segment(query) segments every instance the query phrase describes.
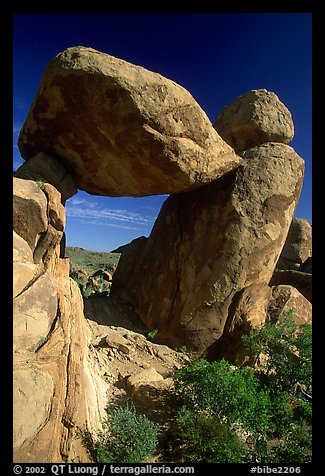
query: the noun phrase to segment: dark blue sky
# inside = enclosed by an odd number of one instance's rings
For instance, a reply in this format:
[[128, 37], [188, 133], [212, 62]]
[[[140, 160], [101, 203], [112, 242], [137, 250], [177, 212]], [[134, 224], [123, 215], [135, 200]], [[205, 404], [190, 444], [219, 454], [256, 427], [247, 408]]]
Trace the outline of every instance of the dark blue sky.
[[[265, 88], [276, 93], [292, 114], [295, 126], [295, 136], [290, 145], [305, 159], [306, 166], [304, 186], [295, 215], [312, 221], [311, 212], [312, 109], [311, 105], [312, 85], [312, 15], [307, 13], [228, 13], [153, 13], [49, 14], [19, 13], [14, 16], [14, 137], [15, 141], [30, 106], [47, 63], [57, 54], [68, 47], [78, 45], [89, 46], [164, 75], [185, 87], [194, 97], [214, 123], [224, 105], [252, 89]], [[143, 199], [95, 197], [81, 191], [67, 203], [67, 237], [68, 245], [107, 251], [140, 235], [148, 235], [165, 197], [147, 197]], [[14, 143], [14, 168], [22, 162]]]

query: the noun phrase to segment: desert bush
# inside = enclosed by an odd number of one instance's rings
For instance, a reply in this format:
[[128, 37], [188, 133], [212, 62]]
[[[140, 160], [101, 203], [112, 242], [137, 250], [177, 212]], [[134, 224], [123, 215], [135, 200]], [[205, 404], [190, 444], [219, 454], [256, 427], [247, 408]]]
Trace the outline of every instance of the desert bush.
[[225, 417], [229, 423], [240, 422], [249, 430], [258, 433], [265, 434], [269, 426], [269, 416], [271, 404], [267, 391], [262, 389], [253, 372], [245, 368], [241, 369], [233, 366], [225, 360], [210, 362], [204, 359], [199, 359], [189, 366], [179, 370], [174, 376], [175, 392], [179, 399], [190, 408], [201, 411], [209, 409], [221, 419]]
[[86, 283], [84, 282], [73, 273], [70, 274], [72, 275], [70, 275], [78, 285], [82, 295], [84, 298], [88, 298], [92, 295], [94, 295], [100, 293], [106, 293], [108, 296], [110, 292], [110, 286], [106, 285], [105, 280], [101, 277], [96, 278], [97, 285], [94, 285], [91, 279], [89, 277]]
[[103, 423], [103, 430], [100, 432], [97, 453], [97, 461], [105, 463], [133, 463], [144, 462], [152, 455], [156, 448], [158, 439], [158, 431], [156, 425], [153, 423], [144, 415], [137, 413], [134, 408], [130, 406], [113, 409]]
[[[311, 419], [312, 415], [311, 396], [312, 359], [311, 338], [311, 325], [305, 324], [297, 327], [291, 311], [275, 324], [268, 324], [258, 331], [253, 331], [243, 339], [256, 361], [262, 352], [265, 357], [263, 365], [254, 370], [243, 367], [237, 367], [224, 360], [209, 362], [202, 358], [177, 371], [174, 376], [175, 394], [180, 407], [170, 446], [179, 446], [181, 456], [189, 461], [230, 462], [298, 463], [311, 461]], [[243, 445], [242, 435], [249, 435]]]
[[259, 330], [253, 330], [246, 336], [242, 337], [244, 345], [250, 350], [255, 362], [262, 353], [265, 357], [263, 366], [257, 373], [259, 379], [273, 391], [282, 390], [286, 390], [293, 392], [295, 387], [298, 383], [307, 387], [311, 386], [312, 380], [312, 328], [311, 324], [303, 324], [298, 327], [294, 321], [293, 310], [289, 310], [285, 315], [281, 316], [276, 323], [268, 323]]
[[220, 420], [218, 416], [203, 411], [199, 412], [182, 406], [178, 414], [173, 430], [172, 438], [169, 442], [168, 450], [172, 458], [176, 458], [180, 462], [210, 462], [214, 463], [227, 462], [242, 462], [246, 457], [246, 451], [235, 434], [231, 432], [228, 425]]

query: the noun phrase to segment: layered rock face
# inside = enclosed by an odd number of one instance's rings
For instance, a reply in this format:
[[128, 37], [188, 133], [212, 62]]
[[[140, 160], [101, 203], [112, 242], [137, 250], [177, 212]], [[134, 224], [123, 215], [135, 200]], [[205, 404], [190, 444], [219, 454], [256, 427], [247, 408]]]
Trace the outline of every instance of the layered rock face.
[[13, 208], [14, 212], [13, 261], [13, 337], [14, 359], [13, 388], [13, 445], [15, 462], [56, 462], [88, 460], [88, 456], [81, 442], [77, 429], [86, 428], [93, 431], [97, 430], [104, 412], [107, 386], [91, 368], [88, 346], [91, 336], [84, 318], [82, 298], [78, 286], [69, 276], [69, 260], [60, 257], [60, 245], [65, 223], [65, 210], [61, 202], [61, 194], [52, 184], [14, 178], [14, 195]]
[[160, 330], [157, 337], [172, 345], [187, 345], [198, 351], [204, 351], [222, 335], [231, 305], [238, 294], [253, 284], [267, 285], [271, 278], [274, 268], [284, 244], [301, 189], [304, 171], [304, 162], [290, 146], [278, 143], [267, 143], [248, 150], [243, 154], [246, 163], [224, 177], [195, 191], [171, 196], [165, 202], [148, 239], [138, 239], [122, 257], [114, 276], [111, 294], [129, 301], [139, 315], [149, 327]]
[[57, 158], [71, 173], [78, 188], [93, 194], [115, 196], [142, 196], [146, 195], [176, 193], [195, 188], [216, 179], [239, 165], [240, 159], [220, 137], [205, 114], [187, 90], [160, 75], [87, 47], [73, 47], [62, 52], [51, 61], [46, 69], [30, 111], [21, 131], [18, 144], [23, 157], [28, 160], [42, 152]]

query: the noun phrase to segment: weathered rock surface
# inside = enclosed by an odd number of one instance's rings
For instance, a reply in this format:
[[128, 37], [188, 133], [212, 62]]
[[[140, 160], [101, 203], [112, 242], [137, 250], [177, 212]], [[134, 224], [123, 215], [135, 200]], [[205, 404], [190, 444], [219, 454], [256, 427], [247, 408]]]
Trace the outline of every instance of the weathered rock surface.
[[[98, 430], [106, 403], [107, 384], [93, 371], [89, 349], [91, 335], [83, 314], [83, 301], [77, 285], [68, 275], [59, 274], [53, 278], [58, 298], [58, 318], [53, 329], [47, 339], [39, 347], [32, 350], [26, 355], [17, 349], [14, 355], [14, 373], [20, 378], [14, 381], [14, 400], [16, 410], [14, 414], [14, 462], [20, 462], [88, 462], [89, 458], [78, 433], [82, 428], [93, 432]], [[68, 271], [67, 266], [58, 266], [58, 270]]]
[[[13, 210], [13, 227], [16, 234], [14, 238], [13, 257], [16, 261], [22, 260], [37, 264], [42, 264], [44, 268], [54, 272], [60, 256], [60, 244], [63, 238], [65, 222], [65, 209], [61, 202], [61, 194], [54, 186], [48, 183], [40, 182], [38, 184], [32, 180], [26, 180], [15, 177], [13, 180], [14, 187]], [[18, 268], [27, 270], [28, 266], [14, 265]], [[33, 258], [31, 260], [27, 246], [33, 254]], [[19, 288], [16, 272], [15, 278]]]
[[[172, 387], [173, 382], [171, 376], [174, 371], [190, 361], [189, 356], [182, 352], [178, 352], [164, 345], [149, 341], [143, 333], [144, 325], [138, 320], [137, 325], [110, 299], [93, 298], [86, 300], [85, 315], [91, 318], [86, 320], [91, 331], [92, 339], [89, 348], [90, 361], [93, 371], [108, 384], [106, 406], [111, 407], [129, 402], [131, 398], [140, 412], [145, 413], [152, 419], [161, 424], [165, 424], [167, 416], [170, 412], [166, 399]], [[129, 354], [125, 352], [117, 346], [113, 347], [111, 343], [121, 341], [128, 341]], [[103, 338], [107, 338], [107, 345], [97, 345]], [[126, 327], [112, 325], [115, 321], [122, 323]], [[107, 324], [99, 324], [93, 320], [97, 319]], [[106, 307], [102, 304], [106, 300]]]
[[244, 94], [228, 105], [224, 107], [214, 126], [222, 138], [233, 147], [236, 152], [239, 153], [245, 150], [267, 142], [280, 142], [288, 145], [294, 137], [294, 127], [291, 114], [284, 104], [280, 101], [276, 94], [265, 89], [259, 89], [250, 91]]
[[170, 196], [164, 204], [148, 239], [135, 240], [122, 256], [113, 278], [111, 296], [128, 301], [150, 329], [159, 329], [158, 338], [172, 345], [188, 345], [197, 350], [204, 350], [221, 337], [232, 301], [245, 288], [254, 284], [268, 284], [285, 241], [302, 185], [304, 169], [304, 162], [290, 146], [277, 143], [268, 143], [245, 151], [246, 163], [235, 171], [208, 185], [192, 192]]
[[41, 233], [45, 232], [48, 224], [47, 213], [47, 200], [45, 195], [37, 184], [31, 180], [25, 180], [18, 178], [13, 178], [13, 225], [14, 231], [28, 243], [32, 251], [34, 251]]
[[33, 263], [33, 254], [31, 249], [27, 242], [21, 237], [13, 230], [13, 262], [29, 263]]
[[15, 262], [13, 264], [13, 297], [15, 297], [22, 292], [25, 287], [38, 275], [40, 271], [39, 266], [33, 263]]
[[15, 173], [14, 176], [18, 178], [43, 182], [44, 183], [48, 183], [54, 186], [58, 192], [60, 192], [63, 205], [66, 200], [77, 193], [77, 189], [70, 174], [64, 166], [56, 159], [42, 152], [40, 152], [22, 165]]
[[[14, 344], [14, 348], [21, 353], [34, 347], [40, 340], [46, 338], [57, 315], [58, 303], [57, 291], [54, 279], [49, 272], [44, 272], [34, 283], [30, 283], [29, 287], [18, 295], [14, 300], [13, 306], [14, 318], [13, 330]], [[14, 274], [20, 273], [18, 269], [14, 268]]]
[[239, 293], [230, 307], [228, 316], [222, 336], [209, 350], [209, 356], [215, 358], [223, 358], [237, 365], [242, 365], [249, 356], [247, 350], [244, 346], [242, 340], [242, 336], [247, 334], [252, 330], [258, 330], [268, 321], [268, 310], [270, 298], [272, 297], [272, 290], [268, 285], [262, 284], [252, 284]]
[[283, 270], [293, 269], [300, 270], [300, 265], [305, 262], [308, 258], [312, 256], [312, 228], [310, 224], [307, 220], [300, 218], [293, 218], [286, 241], [278, 262], [276, 266], [279, 269], [285, 269]]
[[272, 286], [272, 297], [270, 300], [268, 307], [268, 316], [271, 322], [276, 322], [280, 316], [286, 313], [292, 309], [294, 318], [297, 325], [312, 323], [312, 305], [295, 287], [288, 285]]
[[158, 74], [90, 48], [78, 46], [69, 48], [58, 55], [48, 64], [40, 84], [39, 89], [21, 131], [18, 144], [23, 157], [28, 161], [41, 151], [58, 159], [71, 174], [78, 188], [93, 194], [115, 196], [140, 196], [156, 194], [176, 193], [195, 188], [216, 179], [238, 166], [241, 160], [229, 145], [223, 141], [190, 93], [174, 82]]
[[49, 374], [33, 367], [19, 369], [14, 371], [13, 376], [13, 385], [15, 390], [14, 394], [13, 407], [14, 426], [13, 430], [13, 447], [19, 447], [28, 439], [35, 436], [49, 416], [53, 394], [53, 382]]

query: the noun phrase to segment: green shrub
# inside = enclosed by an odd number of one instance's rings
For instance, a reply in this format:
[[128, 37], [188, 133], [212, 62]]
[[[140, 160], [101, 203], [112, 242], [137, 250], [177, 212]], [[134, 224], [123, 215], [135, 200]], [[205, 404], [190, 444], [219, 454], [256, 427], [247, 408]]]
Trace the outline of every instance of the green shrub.
[[93, 294], [106, 292], [108, 296], [110, 291], [110, 286], [106, 285], [105, 281], [102, 277], [98, 277], [97, 280], [97, 286], [94, 285], [90, 279], [85, 283], [73, 273], [71, 273], [71, 276], [78, 285], [82, 295], [85, 298], [89, 298]]
[[256, 361], [262, 352], [266, 357], [264, 367], [259, 373], [260, 380], [272, 388], [272, 391], [283, 390], [287, 390], [292, 392], [297, 382], [310, 387], [312, 380], [312, 328], [311, 324], [304, 324], [298, 327], [294, 321], [293, 310], [291, 310], [279, 319], [275, 324], [269, 323], [257, 331], [253, 330], [246, 336], [242, 337], [243, 343], [250, 351]]
[[199, 359], [189, 366], [176, 372], [174, 379], [176, 396], [190, 408], [201, 410], [209, 409], [220, 418], [226, 417], [228, 423], [241, 422], [246, 429], [256, 433], [265, 434], [269, 426], [269, 416], [271, 404], [267, 391], [263, 390], [251, 371], [247, 369], [234, 368], [225, 360], [210, 362], [204, 359]]
[[[170, 447], [179, 445], [181, 456], [189, 461], [223, 462], [271, 462], [282, 463], [309, 462], [311, 457], [311, 403], [291, 392], [292, 384], [286, 383], [288, 390], [284, 390], [280, 385], [274, 385], [276, 375], [270, 379], [263, 380], [257, 371], [236, 367], [224, 360], [211, 362], [201, 358], [176, 372], [174, 378], [176, 396], [181, 407], [179, 411]], [[294, 370], [289, 374], [301, 378], [302, 372]], [[286, 375], [284, 370], [275, 366], [276, 370]], [[272, 355], [273, 362], [278, 362], [277, 355]], [[308, 342], [302, 338], [304, 345]], [[300, 349], [295, 346], [295, 352]], [[283, 382], [282, 378], [276, 382]]]
[[290, 403], [290, 397], [287, 391], [283, 391], [276, 394], [272, 395], [271, 402], [270, 425], [270, 429], [272, 429], [275, 434], [281, 435], [288, 427], [294, 419], [294, 411], [292, 406]]
[[145, 461], [152, 455], [156, 448], [158, 439], [158, 431], [155, 425], [144, 415], [137, 413], [133, 407], [128, 406], [124, 408], [117, 408], [112, 410], [108, 417], [103, 423], [103, 430], [100, 432], [97, 453], [97, 461], [105, 463], [136, 463]]
[[292, 423], [288, 428], [286, 432], [283, 436], [282, 442], [271, 451], [266, 462], [271, 463], [279, 463], [277, 464], [286, 463], [284, 464], [308, 463], [312, 462], [312, 438], [310, 428], [305, 424], [300, 424]]
[[246, 452], [236, 436], [229, 429], [228, 425], [220, 421], [219, 417], [205, 412], [197, 412], [184, 406], [180, 410], [174, 428], [174, 434], [169, 446], [170, 454], [180, 462], [206, 462], [219, 463], [242, 462], [246, 455]]
[[155, 337], [156, 338], [158, 331], [158, 329], [154, 329], [150, 331], [147, 334], [148, 339], [152, 341], [154, 341]]

